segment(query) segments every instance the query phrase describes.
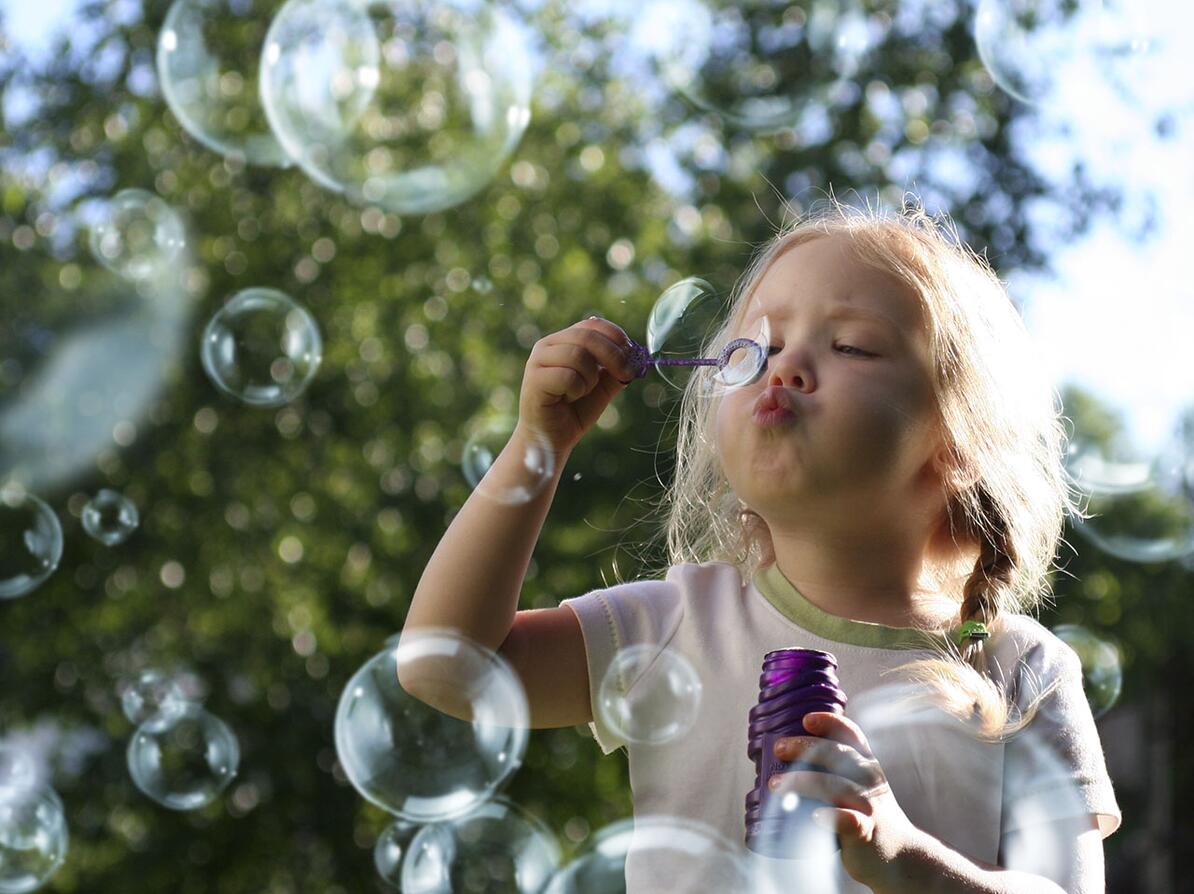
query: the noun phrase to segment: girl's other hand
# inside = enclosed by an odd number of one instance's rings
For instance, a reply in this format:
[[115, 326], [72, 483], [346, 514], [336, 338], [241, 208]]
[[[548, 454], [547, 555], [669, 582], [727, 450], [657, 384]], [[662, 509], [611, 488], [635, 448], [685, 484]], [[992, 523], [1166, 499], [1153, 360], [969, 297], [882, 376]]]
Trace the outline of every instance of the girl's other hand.
[[634, 378], [635, 372], [631, 364], [628, 336], [618, 325], [598, 317], [593, 317], [539, 339], [532, 348], [526, 367], [520, 393], [518, 427], [548, 441], [558, 457], [566, 456], [594, 424], [611, 401]]

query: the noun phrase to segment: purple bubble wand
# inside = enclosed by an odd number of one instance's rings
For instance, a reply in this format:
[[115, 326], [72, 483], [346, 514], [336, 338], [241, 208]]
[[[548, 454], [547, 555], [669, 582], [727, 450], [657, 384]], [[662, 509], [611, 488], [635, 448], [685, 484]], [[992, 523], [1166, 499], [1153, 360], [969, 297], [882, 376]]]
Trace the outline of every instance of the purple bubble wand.
[[739, 350], [744, 349], [752, 353], [751, 373], [742, 384], [753, 380], [765, 365], [765, 353], [758, 343], [748, 338], [738, 338], [729, 342], [717, 358], [667, 358], [651, 355], [646, 346], [630, 338], [630, 360], [635, 372], [634, 378], [643, 378], [651, 365], [660, 366], [717, 366], [720, 372], [729, 365], [731, 356]]

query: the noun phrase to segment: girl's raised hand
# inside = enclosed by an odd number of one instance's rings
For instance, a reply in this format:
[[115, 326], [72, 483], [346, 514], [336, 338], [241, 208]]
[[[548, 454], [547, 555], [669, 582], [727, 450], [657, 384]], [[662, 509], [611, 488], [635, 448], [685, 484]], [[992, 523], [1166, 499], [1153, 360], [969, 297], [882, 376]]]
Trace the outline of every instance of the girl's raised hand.
[[615, 396], [635, 377], [629, 351], [630, 341], [626, 333], [616, 324], [598, 317], [593, 317], [539, 339], [532, 348], [526, 367], [520, 393], [518, 426], [538, 439], [546, 439], [559, 458], [569, 453], [592, 426]]

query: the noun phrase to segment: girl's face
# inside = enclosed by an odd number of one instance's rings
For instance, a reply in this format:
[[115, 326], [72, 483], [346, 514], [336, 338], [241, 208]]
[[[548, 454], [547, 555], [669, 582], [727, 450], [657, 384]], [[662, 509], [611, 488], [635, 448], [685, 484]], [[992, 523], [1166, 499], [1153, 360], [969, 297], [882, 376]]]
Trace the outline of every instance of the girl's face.
[[[862, 262], [852, 251], [849, 235], [822, 236], [784, 251], [767, 269], [749, 296], [732, 337], [760, 338], [767, 325], [767, 364], [755, 382], [724, 394], [717, 412], [716, 434], [724, 470], [735, 493], [776, 531], [814, 518], [822, 525], [851, 530], [862, 524], [910, 520], [909, 514], [920, 514], [928, 525], [944, 507], [940, 480], [930, 462], [940, 450], [927, 328], [917, 299], [898, 279]], [[794, 416], [781, 424], [764, 425], [755, 419], [757, 402], [770, 387], [792, 408]]]

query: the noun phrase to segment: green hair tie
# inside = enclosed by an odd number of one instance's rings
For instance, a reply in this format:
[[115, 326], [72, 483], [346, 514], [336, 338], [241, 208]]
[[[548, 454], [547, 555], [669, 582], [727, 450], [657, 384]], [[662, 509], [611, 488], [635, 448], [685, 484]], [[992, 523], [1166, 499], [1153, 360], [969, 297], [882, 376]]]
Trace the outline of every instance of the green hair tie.
[[957, 636], [959, 647], [963, 644], [966, 639], [985, 640], [991, 635], [983, 623], [972, 620], [968, 620], [962, 623]]

